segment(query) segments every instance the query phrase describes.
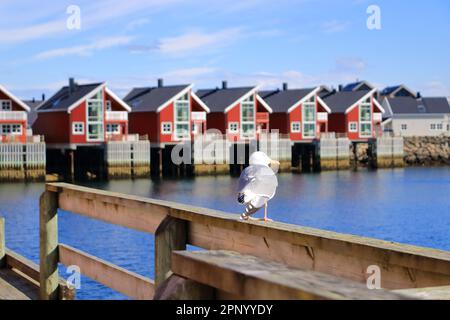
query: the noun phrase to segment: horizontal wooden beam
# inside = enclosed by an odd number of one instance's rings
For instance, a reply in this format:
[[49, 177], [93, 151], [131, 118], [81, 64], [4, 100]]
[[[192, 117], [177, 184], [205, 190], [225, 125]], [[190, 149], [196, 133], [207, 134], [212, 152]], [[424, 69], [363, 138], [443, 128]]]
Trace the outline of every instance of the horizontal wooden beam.
[[127, 195], [61, 183], [47, 184], [47, 190], [60, 193], [60, 205], [62, 209], [87, 215], [91, 217], [148, 232], [154, 233], [158, 224], [168, 215], [178, 219], [188, 221], [188, 244], [211, 250], [220, 249], [236, 251], [283, 263], [290, 266], [318, 271], [361, 282], [365, 282], [369, 275], [367, 271], [369, 266], [375, 265], [380, 268], [382, 287], [390, 289], [398, 289], [450, 285], [450, 252], [408, 245], [282, 223], [277, 222], [239, 221], [238, 215], [165, 201]]
[[59, 252], [60, 262], [66, 266], [77, 265], [80, 269], [81, 273], [94, 280], [133, 299], [144, 300], [148, 300], [153, 299], [154, 291], [154, 283], [152, 280], [122, 268], [64, 244], [59, 244]]
[[235, 252], [218, 250], [220, 251], [199, 251], [195, 252], [175, 251], [172, 258], [173, 263], [172, 267], [174, 274], [190, 279], [228, 293], [239, 299], [293, 299], [316, 300], [324, 299], [345, 300], [354, 300], [358, 299], [369, 300], [378, 300], [385, 299], [394, 300], [407, 298], [402, 295], [383, 290], [369, 290], [365, 285], [333, 276], [312, 271], [290, 268], [282, 264], [247, 255], [243, 255]]
[[394, 292], [409, 296], [413, 298], [419, 299], [442, 300], [450, 300], [450, 286], [443, 286], [439, 287], [419, 288], [412, 289], [408, 289], [396, 290]]

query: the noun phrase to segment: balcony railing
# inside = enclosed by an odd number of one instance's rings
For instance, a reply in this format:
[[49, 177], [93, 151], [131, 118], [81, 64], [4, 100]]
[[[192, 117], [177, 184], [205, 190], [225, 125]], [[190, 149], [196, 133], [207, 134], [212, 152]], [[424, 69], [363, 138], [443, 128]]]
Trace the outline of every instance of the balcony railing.
[[4, 120], [21, 121], [26, 121], [27, 119], [27, 113], [24, 111], [0, 111], [0, 120]]
[[191, 120], [196, 121], [206, 121], [206, 112], [192, 112], [191, 115]]
[[318, 111], [317, 116], [318, 121], [328, 121], [328, 113], [326, 112], [319, 112]]
[[268, 122], [269, 120], [269, 113], [267, 112], [257, 112], [256, 115], [256, 122]]
[[106, 118], [105, 116], [106, 121], [128, 121], [128, 112], [124, 111], [107, 111], [106, 114]]

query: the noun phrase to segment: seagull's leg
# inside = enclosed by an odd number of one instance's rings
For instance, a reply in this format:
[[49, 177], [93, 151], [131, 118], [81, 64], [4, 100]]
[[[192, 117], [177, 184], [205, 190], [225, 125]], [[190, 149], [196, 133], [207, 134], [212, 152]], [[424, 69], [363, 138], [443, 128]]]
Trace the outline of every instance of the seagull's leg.
[[268, 211], [267, 213], [268, 209], [268, 204], [269, 203], [265, 202], [264, 209], [264, 221], [268, 221], [268, 217], [267, 217], [268, 215]]

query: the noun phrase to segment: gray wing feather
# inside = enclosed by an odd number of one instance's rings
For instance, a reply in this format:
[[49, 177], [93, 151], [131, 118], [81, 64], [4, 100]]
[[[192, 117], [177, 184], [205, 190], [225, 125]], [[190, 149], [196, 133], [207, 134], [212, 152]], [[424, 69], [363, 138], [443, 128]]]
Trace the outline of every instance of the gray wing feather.
[[245, 190], [249, 190], [258, 195], [263, 196], [268, 198], [272, 198], [275, 193], [278, 183], [277, 178], [273, 170], [267, 167], [263, 166], [256, 165], [252, 165], [247, 167], [241, 174], [239, 181], [239, 193], [245, 192]]

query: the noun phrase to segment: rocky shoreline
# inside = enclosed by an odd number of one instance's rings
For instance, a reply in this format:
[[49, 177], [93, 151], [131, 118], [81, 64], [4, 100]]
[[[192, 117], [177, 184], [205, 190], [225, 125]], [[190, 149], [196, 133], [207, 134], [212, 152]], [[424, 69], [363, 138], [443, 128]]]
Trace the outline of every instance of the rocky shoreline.
[[410, 166], [425, 166], [450, 165], [450, 137], [404, 137], [404, 155], [405, 165]]

